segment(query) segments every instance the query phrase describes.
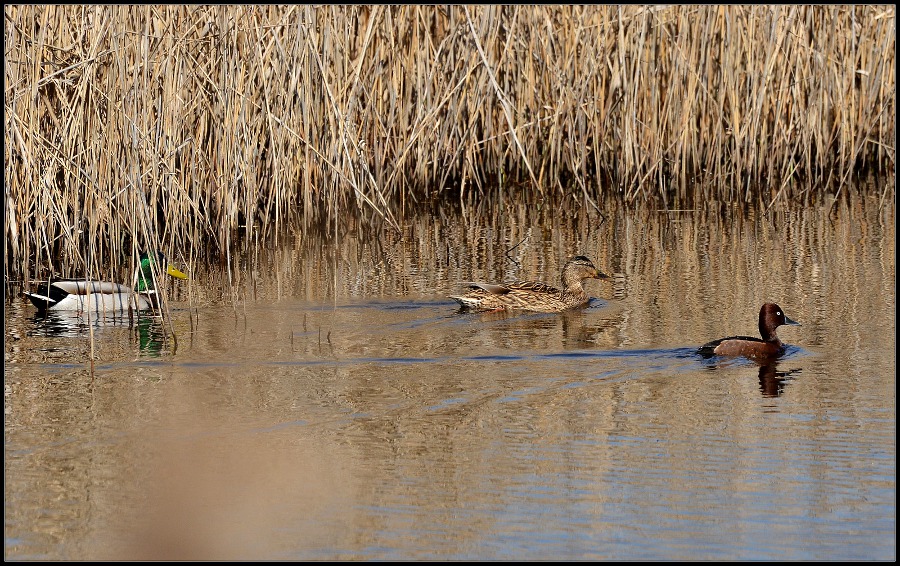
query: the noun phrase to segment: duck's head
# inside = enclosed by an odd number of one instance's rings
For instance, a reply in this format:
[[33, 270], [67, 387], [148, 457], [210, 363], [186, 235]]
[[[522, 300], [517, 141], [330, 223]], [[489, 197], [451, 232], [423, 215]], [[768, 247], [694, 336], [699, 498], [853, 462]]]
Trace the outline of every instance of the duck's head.
[[761, 335], [764, 340], [771, 340], [776, 339], [776, 327], [783, 325], [800, 325], [800, 323], [787, 317], [779, 305], [772, 303], [765, 303], [761, 308], [759, 315], [759, 330]]
[[580, 282], [586, 279], [592, 278], [599, 279], [609, 279], [608, 275], [600, 271], [596, 267], [590, 259], [585, 256], [575, 256], [564, 265], [562, 276], [564, 283], [568, 286], [577, 281]]
[[158, 273], [162, 270], [169, 275], [181, 279], [187, 279], [187, 275], [170, 263], [162, 252], [149, 253], [145, 252], [140, 259], [140, 265], [138, 269], [138, 280], [136, 288], [136, 292], [143, 292], [155, 290], [155, 283], [154, 274]]

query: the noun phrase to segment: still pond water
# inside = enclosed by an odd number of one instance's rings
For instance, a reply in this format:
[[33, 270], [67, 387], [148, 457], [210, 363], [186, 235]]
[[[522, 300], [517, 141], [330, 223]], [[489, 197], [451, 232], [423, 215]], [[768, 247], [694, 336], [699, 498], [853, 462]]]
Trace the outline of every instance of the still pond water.
[[[836, 205], [744, 211], [717, 205], [701, 211], [612, 210], [571, 212], [508, 203], [487, 211], [475, 208], [411, 218], [402, 234], [349, 230], [336, 239], [300, 233], [276, 245], [235, 254], [225, 266], [186, 261], [192, 279], [173, 283], [171, 327], [148, 318], [135, 325], [69, 316], [41, 317], [18, 297], [8, 302], [5, 314], [5, 557], [12, 560], [175, 559], [363, 560], [892, 560], [896, 559], [895, 229], [893, 196], [849, 192]], [[450, 298], [464, 281], [540, 280], [555, 284], [567, 256], [587, 254], [612, 280], [587, 282], [591, 305], [568, 314], [464, 314]], [[700, 359], [693, 350], [708, 340], [732, 334], [757, 335], [757, 312], [765, 301], [775, 301], [800, 325], [779, 328], [789, 352], [776, 363], [762, 366], [744, 359]]]

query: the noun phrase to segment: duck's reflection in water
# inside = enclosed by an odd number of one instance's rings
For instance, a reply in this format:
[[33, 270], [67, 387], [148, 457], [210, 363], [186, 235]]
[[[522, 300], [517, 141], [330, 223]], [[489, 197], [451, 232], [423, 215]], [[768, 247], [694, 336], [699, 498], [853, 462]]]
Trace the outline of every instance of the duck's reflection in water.
[[169, 338], [162, 317], [143, 314], [137, 318], [126, 315], [99, 315], [92, 313], [73, 311], [50, 311], [38, 311], [31, 317], [32, 327], [32, 335], [53, 338], [58, 337], [75, 338], [84, 337], [93, 328], [93, 332], [103, 332], [111, 328], [129, 328], [133, 331], [132, 335], [137, 340], [140, 352], [145, 355], [156, 356], [160, 355], [164, 347], [174, 348], [174, 341]]
[[703, 360], [710, 360], [705, 364], [708, 369], [713, 370], [728, 366], [734, 363], [740, 363], [753, 362], [758, 368], [759, 385], [761, 394], [765, 397], [778, 397], [783, 393], [785, 386], [793, 380], [795, 375], [801, 372], [803, 368], [795, 368], [787, 370], [778, 370], [778, 364], [779, 358], [764, 358], [760, 359], [740, 357], [720, 356], [700, 353]]
[[776, 361], [766, 361], [764, 362], [756, 362], [759, 366], [759, 375], [760, 391], [764, 397], [777, 397], [782, 394], [786, 384], [793, 380], [792, 375], [801, 372], [801, 368], [796, 368], [785, 371], [778, 371]]
[[539, 348], [556, 348], [567, 349], [592, 347], [616, 348], [621, 342], [619, 331], [622, 321], [618, 312], [602, 309], [570, 309], [559, 313], [536, 313], [513, 310], [503, 310], [470, 312], [460, 309], [453, 316], [464, 316], [481, 325], [487, 335], [492, 337], [492, 342], [504, 349]]

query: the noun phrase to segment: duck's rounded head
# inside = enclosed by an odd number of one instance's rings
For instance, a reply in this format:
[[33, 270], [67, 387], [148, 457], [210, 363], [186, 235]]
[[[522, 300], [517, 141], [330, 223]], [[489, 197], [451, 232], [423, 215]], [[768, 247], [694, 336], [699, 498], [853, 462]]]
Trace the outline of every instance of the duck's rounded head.
[[574, 257], [567, 261], [562, 270], [562, 279], [566, 288], [570, 288], [576, 285], [580, 286], [582, 281], [592, 278], [597, 279], [607, 279], [610, 277], [598, 269], [588, 257], [580, 255]]
[[770, 341], [774, 339], [777, 340], [776, 331], [777, 327], [783, 325], [800, 325], [800, 323], [791, 319], [786, 316], [780, 306], [774, 303], [766, 303], [760, 308], [759, 319], [759, 328], [760, 334], [763, 340]]

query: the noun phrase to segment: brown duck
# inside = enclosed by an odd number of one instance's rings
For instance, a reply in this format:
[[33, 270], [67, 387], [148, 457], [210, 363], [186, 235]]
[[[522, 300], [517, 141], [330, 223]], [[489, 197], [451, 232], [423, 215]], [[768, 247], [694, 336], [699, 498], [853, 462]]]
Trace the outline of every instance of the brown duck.
[[758, 327], [762, 338], [747, 336], [732, 336], [715, 340], [705, 344], [698, 349], [698, 353], [707, 358], [715, 355], [724, 356], [743, 356], [757, 359], [781, 356], [785, 351], [785, 346], [776, 334], [777, 327], [784, 325], [799, 325], [801, 324], [787, 317], [779, 305], [772, 303], [766, 303], [760, 308], [758, 323]]
[[494, 284], [477, 282], [469, 283], [469, 290], [465, 295], [449, 297], [460, 303], [462, 309], [479, 311], [504, 310], [520, 310], [538, 312], [558, 312], [586, 305], [590, 299], [583, 287], [583, 282], [588, 279], [606, 279], [610, 277], [599, 271], [594, 265], [591, 260], [584, 256], [577, 256], [567, 261], [562, 270], [562, 288], [558, 289], [540, 282], [520, 281], [502, 284]]

